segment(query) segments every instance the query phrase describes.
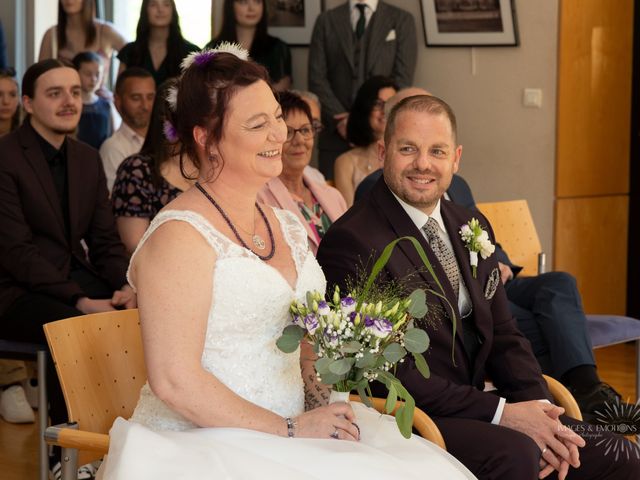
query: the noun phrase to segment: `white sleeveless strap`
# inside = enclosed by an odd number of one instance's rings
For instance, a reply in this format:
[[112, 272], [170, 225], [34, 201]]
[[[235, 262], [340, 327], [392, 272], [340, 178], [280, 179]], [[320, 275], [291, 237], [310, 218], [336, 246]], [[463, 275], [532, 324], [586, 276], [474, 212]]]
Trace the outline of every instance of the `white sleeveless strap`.
[[293, 258], [296, 265], [296, 270], [300, 272], [303, 264], [310, 250], [308, 240], [307, 232], [304, 226], [296, 215], [289, 211], [272, 207], [276, 216], [281, 224], [285, 240], [290, 247]]
[[159, 213], [152, 221], [137, 246], [131, 257], [127, 274], [127, 280], [129, 284], [135, 292], [136, 288], [130, 277], [131, 266], [136, 255], [150, 236], [154, 233], [157, 228], [169, 221], [181, 221], [186, 222], [202, 235], [216, 253], [219, 258], [224, 257], [230, 247], [236, 246], [223, 236], [201, 215], [193, 211], [187, 210], [166, 210]]

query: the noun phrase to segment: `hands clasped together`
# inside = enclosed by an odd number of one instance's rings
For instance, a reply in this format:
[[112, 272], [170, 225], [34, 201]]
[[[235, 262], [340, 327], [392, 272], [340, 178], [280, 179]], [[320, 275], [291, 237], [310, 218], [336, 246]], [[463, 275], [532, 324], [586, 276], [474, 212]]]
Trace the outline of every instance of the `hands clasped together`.
[[337, 402], [331, 404], [313, 409], [302, 414], [296, 418], [296, 423], [295, 436], [309, 438], [325, 438], [329, 437], [342, 440], [360, 441], [360, 433], [359, 428], [355, 422], [355, 415], [351, 406], [344, 402]]
[[500, 425], [511, 428], [527, 435], [535, 441], [541, 451], [540, 467], [541, 469], [539, 478], [545, 478], [555, 470], [558, 471], [558, 480], [565, 479], [570, 466], [578, 468], [580, 464], [578, 447], [583, 447], [585, 443], [584, 439], [562, 424], [559, 418], [564, 412], [563, 408], [547, 403], [534, 400], [510, 404], [506, 404], [501, 418]]

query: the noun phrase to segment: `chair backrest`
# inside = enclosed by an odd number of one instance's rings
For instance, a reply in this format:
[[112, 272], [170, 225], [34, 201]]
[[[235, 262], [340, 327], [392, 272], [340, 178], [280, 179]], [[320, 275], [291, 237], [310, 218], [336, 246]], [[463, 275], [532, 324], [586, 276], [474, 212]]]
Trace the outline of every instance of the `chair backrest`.
[[493, 227], [496, 239], [508, 254], [512, 262], [523, 267], [522, 274], [528, 276], [535, 276], [538, 272], [538, 256], [543, 250], [526, 200], [514, 200], [510, 201], [477, 204], [478, 209], [487, 217]]
[[44, 330], [62, 387], [70, 422], [77, 422], [80, 430], [107, 434], [117, 416], [129, 418], [136, 406], [141, 388], [147, 378], [137, 309], [86, 315], [44, 324]]

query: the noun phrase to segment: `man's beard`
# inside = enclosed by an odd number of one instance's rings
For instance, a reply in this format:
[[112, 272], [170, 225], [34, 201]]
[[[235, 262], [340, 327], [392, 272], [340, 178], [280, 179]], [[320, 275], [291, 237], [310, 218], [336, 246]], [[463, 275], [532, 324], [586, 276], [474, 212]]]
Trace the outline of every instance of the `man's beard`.
[[60, 135], [65, 135], [72, 134], [76, 132], [77, 127], [75, 127], [71, 129], [65, 129], [53, 128], [52, 130], [55, 134]]

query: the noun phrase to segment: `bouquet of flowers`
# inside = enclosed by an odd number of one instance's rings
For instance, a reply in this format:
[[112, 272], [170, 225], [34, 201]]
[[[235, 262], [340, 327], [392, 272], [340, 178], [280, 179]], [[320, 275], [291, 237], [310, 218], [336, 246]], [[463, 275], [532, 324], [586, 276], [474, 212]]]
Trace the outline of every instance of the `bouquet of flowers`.
[[387, 262], [396, 244], [402, 240], [411, 240], [428, 269], [436, 280], [436, 284], [441, 287], [421, 246], [414, 237], [402, 237], [389, 244], [376, 262], [364, 285], [356, 285], [345, 295], [336, 287], [330, 299], [326, 299], [323, 293], [315, 291], [306, 293], [306, 302], [293, 301], [290, 308], [292, 323], [286, 327], [277, 342], [278, 348], [287, 354], [296, 351], [302, 341], [307, 341], [312, 345], [317, 356], [315, 367], [320, 381], [341, 392], [357, 391], [365, 404], [371, 406], [369, 381], [378, 380], [389, 389], [384, 409], [390, 414], [395, 408], [399, 397], [405, 403], [396, 411], [395, 418], [400, 431], [407, 439], [411, 435], [415, 402], [411, 395], [394, 375], [397, 364], [403, 362], [408, 354], [413, 357], [416, 367], [426, 379], [431, 374], [423, 354], [429, 346], [429, 337], [423, 329], [413, 327], [413, 320], [423, 318], [428, 310], [426, 302], [426, 291], [430, 291], [439, 296], [443, 294], [431, 290], [417, 289], [407, 296], [402, 294], [402, 289], [392, 284], [385, 286], [374, 285], [374, 280]]

